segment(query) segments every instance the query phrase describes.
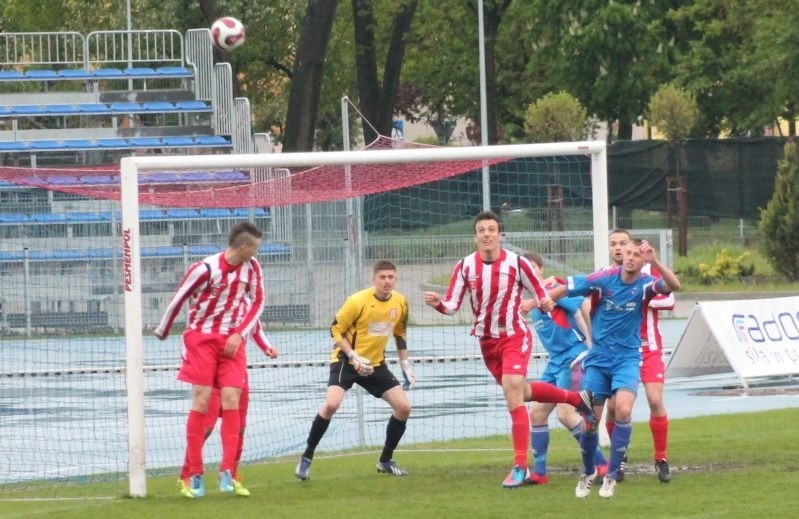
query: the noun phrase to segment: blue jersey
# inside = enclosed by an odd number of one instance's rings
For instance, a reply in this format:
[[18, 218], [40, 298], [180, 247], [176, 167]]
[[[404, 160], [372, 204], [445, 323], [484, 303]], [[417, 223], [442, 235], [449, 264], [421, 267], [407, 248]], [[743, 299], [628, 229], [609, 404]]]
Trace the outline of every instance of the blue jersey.
[[584, 336], [578, 328], [574, 315], [579, 309], [584, 300], [584, 297], [568, 297], [558, 300], [554, 310], [548, 314], [542, 312], [536, 307], [531, 312], [531, 317], [540, 340], [550, 357], [549, 364], [555, 371], [570, 365], [573, 360], [581, 353], [587, 349]]
[[625, 283], [621, 280], [622, 267], [613, 267], [592, 273], [587, 276], [571, 276], [567, 278], [568, 296], [586, 295], [595, 289], [599, 291], [597, 306], [592, 318], [592, 338], [593, 348], [625, 348], [638, 353], [641, 342], [640, 331], [644, 310], [650, 299], [659, 293], [665, 293], [662, 280], [642, 273], [633, 282]]

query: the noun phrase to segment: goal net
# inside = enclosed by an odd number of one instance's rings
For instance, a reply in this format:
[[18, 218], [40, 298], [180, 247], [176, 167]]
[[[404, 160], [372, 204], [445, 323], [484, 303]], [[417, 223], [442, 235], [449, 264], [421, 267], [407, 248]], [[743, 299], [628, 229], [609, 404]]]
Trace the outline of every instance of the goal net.
[[[114, 480], [132, 495], [145, 495], [147, 474], [173, 473], [182, 461], [190, 390], [174, 378], [179, 364], [180, 322], [167, 342], [159, 342], [150, 334], [189, 264], [224, 248], [231, 223], [250, 219], [266, 232], [258, 258], [264, 268], [266, 307], [262, 317], [267, 335], [282, 353], [273, 361], [248, 345], [251, 394], [243, 463], [298, 456], [325, 391], [330, 344], [328, 328], [338, 307], [350, 293], [370, 283], [372, 262], [386, 257], [398, 264], [398, 289], [410, 303], [409, 351], [419, 383], [409, 394], [414, 409], [400, 449], [509, 432], [503, 395], [485, 370], [475, 340], [468, 335], [470, 319], [468, 307], [453, 318], [440, 315], [422, 304], [421, 290], [445, 290], [454, 262], [474, 250], [471, 218], [482, 209], [484, 174], [489, 177], [491, 207], [504, 218], [504, 245], [514, 250], [535, 250], [544, 256], [548, 275], [587, 272], [606, 262], [607, 200], [604, 143], [592, 142], [457, 148], [420, 147], [383, 139], [368, 151], [261, 155], [158, 156], [123, 158], [121, 168], [69, 169], [0, 169], [0, 195], [4, 200], [0, 221], [0, 327], [4, 352], [0, 359], [0, 466], [0, 496], [39, 487], [44, 495], [58, 494], [52, 481]], [[320, 445], [319, 453], [382, 445], [389, 411], [384, 403], [356, 389], [349, 394]], [[204, 449], [206, 468], [218, 461], [222, 450], [215, 432]], [[535, 379], [543, 368], [543, 349], [538, 347], [528, 375]], [[393, 370], [395, 354], [392, 344], [387, 351]]]

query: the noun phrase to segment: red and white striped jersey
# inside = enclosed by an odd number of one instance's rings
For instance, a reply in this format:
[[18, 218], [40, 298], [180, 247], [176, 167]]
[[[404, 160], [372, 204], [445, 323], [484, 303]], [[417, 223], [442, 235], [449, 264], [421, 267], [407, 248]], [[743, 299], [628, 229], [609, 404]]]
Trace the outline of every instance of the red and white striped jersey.
[[155, 333], [164, 336], [168, 334], [185, 301], [189, 299], [189, 328], [202, 333], [215, 333], [225, 335], [238, 333], [246, 337], [254, 332], [264, 305], [263, 282], [260, 266], [255, 258], [237, 266], [231, 265], [225, 260], [223, 251], [193, 264], [187, 272], [170, 302]]
[[258, 347], [266, 354], [268, 354], [268, 350], [271, 350], [273, 347], [271, 343], [263, 331], [260, 321], [258, 321], [255, 328], [253, 332], [252, 338]]
[[443, 314], [454, 315], [459, 309], [468, 290], [474, 320], [470, 335], [480, 338], [500, 338], [526, 332], [528, 327], [519, 307], [524, 289], [536, 296], [539, 300], [548, 296], [542, 282], [527, 259], [503, 248], [498, 259], [491, 262], [484, 262], [477, 251], [459, 261], [456, 265], [446, 294], [435, 309]]
[[[662, 334], [660, 330], [659, 315], [659, 311], [664, 310], [673, 310], [675, 303], [675, 296], [670, 292], [669, 294], [660, 294], [651, 299], [648, 305], [643, 311], [644, 313], [641, 326], [641, 349], [651, 351], [663, 351], [663, 345]], [[649, 274], [658, 279], [662, 278], [661, 273], [647, 262], [642, 269], [642, 273]]]

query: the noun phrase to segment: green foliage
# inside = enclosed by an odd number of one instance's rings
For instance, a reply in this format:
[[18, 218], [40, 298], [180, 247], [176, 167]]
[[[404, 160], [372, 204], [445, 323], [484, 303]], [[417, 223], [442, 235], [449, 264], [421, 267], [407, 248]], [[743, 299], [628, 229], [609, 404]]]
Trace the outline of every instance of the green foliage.
[[533, 142], [577, 141], [585, 138], [588, 130], [588, 119], [586, 110], [579, 101], [567, 92], [561, 91], [556, 93], [550, 93], [541, 98], [527, 108], [525, 115], [524, 129], [527, 137]]
[[746, 276], [751, 276], [754, 272], [754, 264], [745, 264], [751, 253], [746, 252], [734, 257], [726, 249], [722, 249], [715, 255], [715, 262], [711, 264], [703, 263], [699, 263], [696, 269], [695, 274], [701, 284], [712, 284], [724, 281], [739, 280]]
[[759, 229], [763, 236], [762, 247], [765, 257], [776, 271], [793, 281], [799, 281], [799, 159], [795, 142], [788, 142], [784, 148], [784, 159], [779, 162], [775, 185], [774, 193], [766, 208], [761, 210], [761, 218], [759, 224]]
[[685, 139], [696, 123], [698, 115], [698, 108], [695, 98], [683, 89], [671, 84], [664, 86], [653, 95], [649, 102], [648, 111], [649, 122], [665, 135], [666, 139], [671, 142], [676, 142]]

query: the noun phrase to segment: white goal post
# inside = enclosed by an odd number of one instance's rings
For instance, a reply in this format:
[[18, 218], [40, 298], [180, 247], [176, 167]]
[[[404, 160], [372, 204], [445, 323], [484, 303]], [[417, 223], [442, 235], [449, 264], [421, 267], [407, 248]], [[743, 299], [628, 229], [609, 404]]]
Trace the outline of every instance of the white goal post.
[[608, 201], [606, 144], [600, 140], [579, 142], [488, 146], [480, 147], [457, 147], [331, 152], [268, 154], [129, 157], [121, 159], [121, 212], [126, 358], [126, 370], [129, 456], [128, 461], [130, 496], [135, 497], [146, 497], [145, 433], [143, 340], [141, 247], [139, 217], [139, 173], [164, 170], [195, 170], [245, 168], [281, 168], [305, 166], [376, 164], [502, 159], [512, 159], [522, 157], [580, 156], [590, 155], [594, 265], [597, 269], [607, 264]]

